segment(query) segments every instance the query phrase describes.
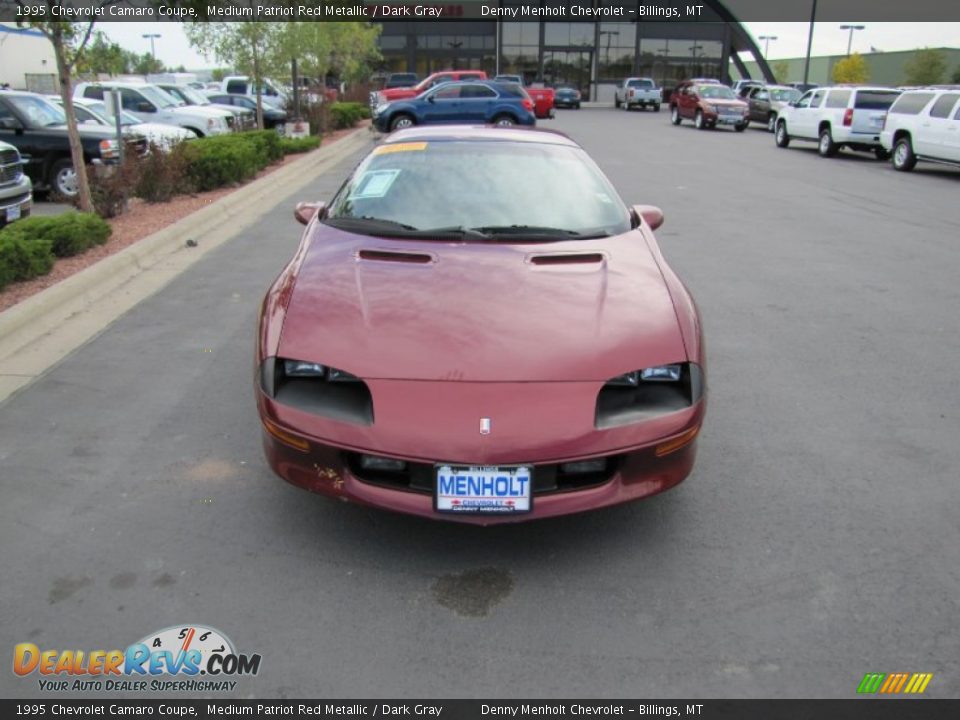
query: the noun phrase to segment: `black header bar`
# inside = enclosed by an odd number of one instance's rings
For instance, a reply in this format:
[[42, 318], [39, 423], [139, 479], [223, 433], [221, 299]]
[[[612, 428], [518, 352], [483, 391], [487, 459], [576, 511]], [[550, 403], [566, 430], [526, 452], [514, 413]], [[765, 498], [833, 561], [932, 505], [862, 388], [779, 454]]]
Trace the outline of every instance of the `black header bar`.
[[820, 700], [416, 700], [385, 700], [369, 701], [347, 700], [136, 700], [112, 699], [82, 700], [44, 698], [37, 700], [0, 700], [0, 718], [103, 717], [125, 716], [204, 719], [211, 718], [304, 718], [332, 720], [382, 718], [386, 720], [405, 718], [448, 720], [493, 720], [501, 718], [520, 720], [547, 718], [581, 719], [612, 718], [696, 718], [700, 720], [810, 720], [816, 717], [843, 720], [952, 720], [960, 715], [960, 700], [886, 699]]
[[[742, 21], [809, 21], [812, 0], [726, 0], [712, 5], [705, 0], [689, 2], [666, 0], [452, 0], [354, 0], [0, 0], [0, 21], [25, 23], [34, 20], [48, 20], [112, 22], [149, 21], [355, 21], [377, 22], [395, 20], [422, 22], [472, 20], [590, 22], [599, 20], [617, 22], [676, 22], [732, 20]], [[831, 0], [818, 3], [816, 18], [818, 22], [937, 22], [960, 21], [960, 3], [948, 0]]]

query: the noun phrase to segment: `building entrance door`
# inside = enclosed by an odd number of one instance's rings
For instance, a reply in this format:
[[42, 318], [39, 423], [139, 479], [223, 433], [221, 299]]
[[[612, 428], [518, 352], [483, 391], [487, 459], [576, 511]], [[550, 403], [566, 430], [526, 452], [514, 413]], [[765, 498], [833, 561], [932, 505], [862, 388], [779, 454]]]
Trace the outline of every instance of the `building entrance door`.
[[590, 97], [593, 62], [593, 49], [565, 50], [552, 50], [546, 49], [544, 53], [544, 82], [553, 85], [568, 84], [578, 89], [585, 99]]

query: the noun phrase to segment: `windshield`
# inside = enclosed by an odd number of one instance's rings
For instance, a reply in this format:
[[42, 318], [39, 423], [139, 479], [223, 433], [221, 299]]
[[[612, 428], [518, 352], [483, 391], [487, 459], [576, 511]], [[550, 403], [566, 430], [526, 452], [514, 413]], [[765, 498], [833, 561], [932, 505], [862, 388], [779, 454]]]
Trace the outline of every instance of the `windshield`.
[[731, 88], [721, 85], [711, 85], [702, 85], [698, 86], [698, 92], [701, 97], [707, 99], [736, 99], [737, 97]]
[[771, 100], [790, 103], [796, 101], [801, 95], [800, 91], [795, 89], [772, 89], [769, 91]]
[[206, 105], [210, 104], [209, 99], [190, 87], [181, 86], [176, 89], [187, 99], [190, 104], [197, 105]]
[[65, 124], [66, 120], [62, 109], [39, 97], [28, 95], [8, 95], [7, 98], [25, 118], [28, 126], [35, 128]]
[[[456, 229], [478, 231], [463, 238], [488, 239], [479, 233], [508, 234], [564, 236], [602, 236], [625, 233], [630, 227], [628, 211], [611, 185], [582, 149], [554, 144], [500, 141], [437, 141], [401, 143], [380, 146], [360, 165], [334, 198], [326, 223], [356, 232], [402, 236], [404, 232], [392, 233], [383, 226], [409, 231]], [[375, 221], [367, 227], [353, 220]]]
[[[96, 102], [94, 103], [89, 103], [85, 106], [106, 120], [108, 124], [112, 125], [113, 121], [108, 111], [104, 102]], [[142, 121], [126, 111], [122, 111], [120, 116], [121, 126], [126, 126], [140, 124]]]
[[153, 86], [145, 85], [137, 89], [144, 97], [155, 105], [158, 109], [162, 108], [175, 107], [178, 105], [178, 101], [174, 100], [169, 94]]

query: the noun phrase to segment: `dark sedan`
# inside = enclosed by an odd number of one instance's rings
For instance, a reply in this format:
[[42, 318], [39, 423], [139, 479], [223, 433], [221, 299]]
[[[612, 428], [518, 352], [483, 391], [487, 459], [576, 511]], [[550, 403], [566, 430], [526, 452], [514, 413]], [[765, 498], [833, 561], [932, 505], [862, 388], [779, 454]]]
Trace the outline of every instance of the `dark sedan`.
[[292, 484], [336, 498], [431, 518], [485, 524], [558, 516], [636, 500], [670, 489], [691, 473], [705, 407], [705, 363], [699, 316], [690, 294], [666, 263], [653, 234], [664, 218], [656, 207], [626, 205], [583, 148], [559, 133], [516, 128], [437, 126], [397, 131], [375, 147], [345, 181], [330, 204], [300, 204], [295, 216], [307, 226], [297, 252], [269, 290], [262, 305], [256, 355], [256, 394], [267, 458], [275, 473]]
[[582, 96], [580, 91], [574, 87], [569, 85], [561, 85], [556, 88], [555, 95], [554, 106], [558, 108], [562, 107], [569, 108], [580, 109]]
[[533, 102], [520, 87], [514, 84], [488, 81], [464, 81], [443, 83], [414, 98], [381, 104], [374, 109], [373, 124], [383, 133], [425, 124], [491, 124], [501, 126], [525, 125], [532, 126], [536, 124]]
[[[210, 101], [218, 105], [228, 105], [240, 108], [245, 108], [256, 112], [256, 103], [255, 99], [242, 95], [234, 94], [208, 94], [207, 96]], [[263, 119], [265, 128], [270, 129], [276, 128], [285, 124], [287, 119], [287, 114], [285, 111], [272, 107], [263, 102]]]

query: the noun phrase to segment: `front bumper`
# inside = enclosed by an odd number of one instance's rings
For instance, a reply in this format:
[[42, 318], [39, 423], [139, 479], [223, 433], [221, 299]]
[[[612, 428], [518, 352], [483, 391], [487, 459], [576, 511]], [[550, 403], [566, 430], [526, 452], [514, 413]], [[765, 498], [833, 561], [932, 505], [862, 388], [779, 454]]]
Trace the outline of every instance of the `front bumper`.
[[[351, 502], [437, 520], [484, 525], [524, 521], [577, 513], [637, 500], [659, 493], [679, 484], [691, 473], [696, 455], [696, 436], [705, 415], [705, 398], [686, 409], [630, 426], [534, 443], [521, 432], [506, 433], [488, 447], [483, 440], [473, 452], [438, 439], [434, 446], [427, 432], [400, 444], [397, 437], [378, 436], [371, 425], [339, 436], [328, 422], [311, 423], [305, 414], [279, 404], [258, 392], [258, 403], [263, 426], [263, 445], [269, 464], [277, 475], [302, 489]], [[437, 462], [465, 465], [533, 465], [535, 476], [532, 512], [513, 515], [456, 515], [435, 512], [431, 470]], [[410, 477], [389, 479], [359, 469], [356, 456], [362, 453], [406, 460]], [[564, 463], [608, 457], [606, 472], [581, 481], [573, 476], [561, 477], [558, 468]], [[689, 440], [670, 453], [657, 455], [658, 448], [677, 438]], [[291, 437], [300, 443], [299, 450], [288, 443]], [[417, 455], [395, 451], [400, 446]], [[413, 417], [411, 427], [423, 427]]]
[[32, 183], [27, 175], [23, 174], [17, 182], [0, 187], [0, 225], [15, 220], [10, 217], [19, 211], [19, 217], [24, 218], [29, 216], [32, 206]]

